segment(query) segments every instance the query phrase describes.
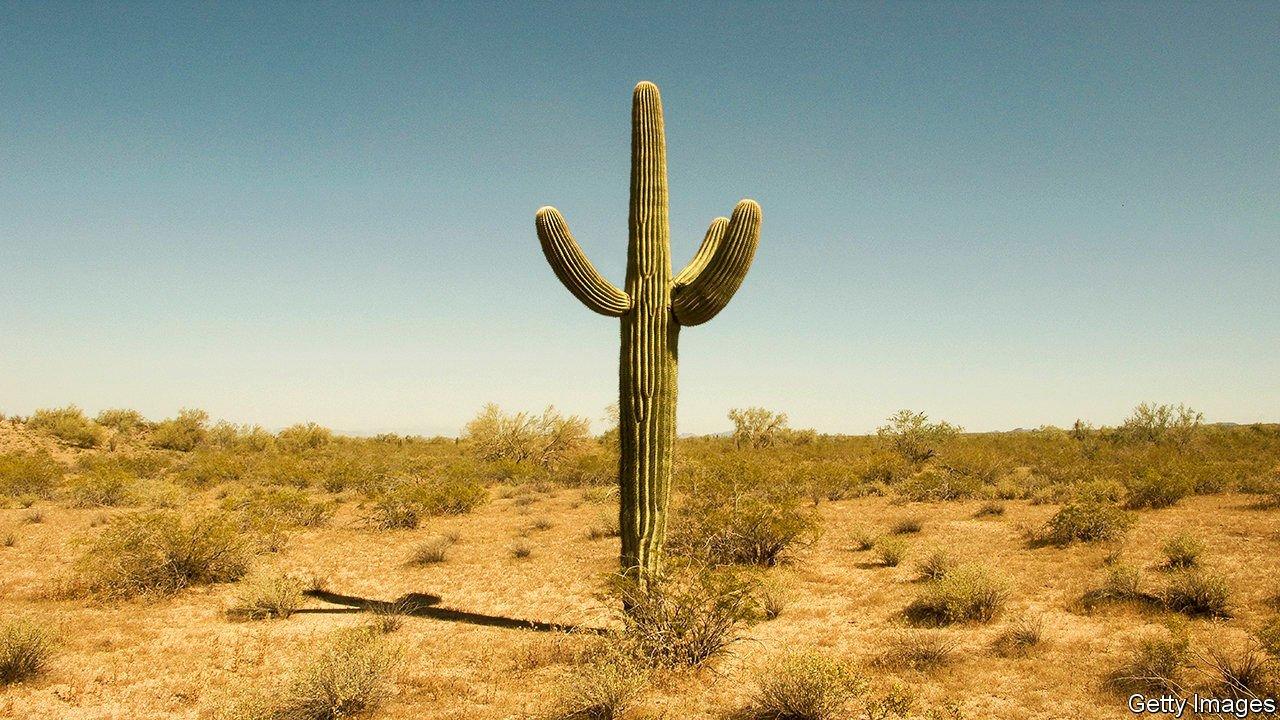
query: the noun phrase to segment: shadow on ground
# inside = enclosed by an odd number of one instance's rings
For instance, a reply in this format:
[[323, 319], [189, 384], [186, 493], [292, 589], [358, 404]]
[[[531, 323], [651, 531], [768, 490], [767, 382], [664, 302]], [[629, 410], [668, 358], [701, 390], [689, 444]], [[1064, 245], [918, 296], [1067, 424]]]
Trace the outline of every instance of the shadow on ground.
[[422, 593], [409, 593], [398, 598], [394, 601], [386, 601], [339, 594], [321, 590], [308, 590], [305, 595], [343, 608], [307, 608], [296, 610], [296, 614], [333, 614], [367, 612], [391, 613], [491, 627], [549, 632], [579, 632], [603, 634], [607, 631], [601, 628], [553, 623], [485, 614], [446, 608], [436, 606], [443, 600], [440, 596]]

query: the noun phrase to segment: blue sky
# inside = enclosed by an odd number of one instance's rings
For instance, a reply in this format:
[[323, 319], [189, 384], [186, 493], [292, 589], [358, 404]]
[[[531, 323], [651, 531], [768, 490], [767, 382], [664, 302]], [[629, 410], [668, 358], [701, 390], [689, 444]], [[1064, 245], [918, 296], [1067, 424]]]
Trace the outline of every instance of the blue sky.
[[660, 84], [667, 115], [674, 265], [688, 261], [710, 220], [750, 196], [765, 209], [761, 246], [747, 281], [722, 315], [681, 335], [681, 432], [721, 431], [728, 407], [762, 405], [790, 413], [793, 425], [835, 432], [865, 432], [904, 406], [978, 430], [1070, 423], [1076, 417], [1114, 424], [1140, 401], [1188, 402], [1212, 420], [1280, 421], [1280, 3], [534, 4], [9, 3], [0, 9], [0, 412], [76, 402], [89, 410], [128, 405], [156, 418], [195, 405], [223, 418], [275, 427], [310, 419], [345, 431], [453, 433], [488, 400], [512, 409], [558, 408], [598, 419], [616, 395], [617, 321], [590, 314], [559, 285], [541, 255], [532, 227], [536, 208], [556, 204], [601, 272], [620, 284], [625, 263], [630, 89], [641, 78]]

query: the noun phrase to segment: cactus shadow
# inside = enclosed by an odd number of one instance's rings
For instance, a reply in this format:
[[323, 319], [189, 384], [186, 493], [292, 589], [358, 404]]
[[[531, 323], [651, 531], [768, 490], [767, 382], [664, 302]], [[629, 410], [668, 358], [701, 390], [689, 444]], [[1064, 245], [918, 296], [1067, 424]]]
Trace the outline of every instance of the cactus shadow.
[[547, 622], [471, 612], [437, 606], [442, 600], [441, 596], [423, 593], [408, 593], [392, 601], [380, 600], [340, 594], [322, 590], [307, 590], [305, 595], [341, 608], [305, 608], [297, 610], [294, 614], [341, 614], [367, 612], [382, 613], [397, 613], [410, 616], [489, 627], [554, 632], [571, 632], [603, 634], [607, 631], [599, 628]]

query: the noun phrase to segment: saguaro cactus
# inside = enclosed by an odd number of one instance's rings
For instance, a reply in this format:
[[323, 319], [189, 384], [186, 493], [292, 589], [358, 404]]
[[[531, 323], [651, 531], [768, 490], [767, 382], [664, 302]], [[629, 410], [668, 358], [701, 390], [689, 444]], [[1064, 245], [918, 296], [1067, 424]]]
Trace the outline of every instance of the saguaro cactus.
[[744, 279], [757, 247], [762, 216], [759, 205], [750, 199], [740, 200], [730, 217], [713, 220], [693, 260], [672, 278], [670, 258], [665, 135], [659, 89], [651, 82], [640, 82], [633, 92], [629, 232], [625, 292], [602, 277], [575, 242], [562, 215], [550, 205], [537, 210], [535, 225], [544, 254], [558, 278], [572, 294], [594, 312], [621, 319], [621, 346], [619, 368], [620, 494], [621, 568], [643, 582], [661, 570], [676, 424], [678, 334], [681, 327], [705, 323], [725, 307]]

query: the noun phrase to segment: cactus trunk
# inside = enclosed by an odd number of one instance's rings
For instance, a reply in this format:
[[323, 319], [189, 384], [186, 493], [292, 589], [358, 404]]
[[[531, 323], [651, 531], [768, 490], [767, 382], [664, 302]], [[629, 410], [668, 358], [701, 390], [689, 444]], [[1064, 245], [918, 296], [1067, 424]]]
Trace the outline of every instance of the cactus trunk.
[[621, 566], [643, 579], [660, 570], [670, 486], [677, 386], [676, 352], [679, 328], [670, 310], [671, 281], [665, 142], [661, 104], [656, 86], [638, 86], [633, 98], [632, 127], [632, 155], [628, 257], [625, 290], [632, 299], [631, 311], [621, 318], [619, 412], [621, 449], [619, 474], [620, 496]]
[[551, 206], [538, 210], [535, 224], [543, 251], [557, 276], [573, 295], [597, 313], [622, 319], [619, 370], [620, 494], [621, 568], [643, 583], [661, 571], [676, 429], [677, 345], [680, 326], [698, 325], [712, 318], [725, 306], [741, 284], [757, 247], [761, 217], [759, 206], [751, 200], [740, 201], [730, 218], [714, 219], [697, 254], [687, 267], [673, 278], [670, 259], [665, 137], [661, 102], [657, 86], [644, 81], [635, 87], [632, 112], [632, 154], [628, 254], [625, 291], [617, 288], [600, 276], [572, 237], [562, 216]]

